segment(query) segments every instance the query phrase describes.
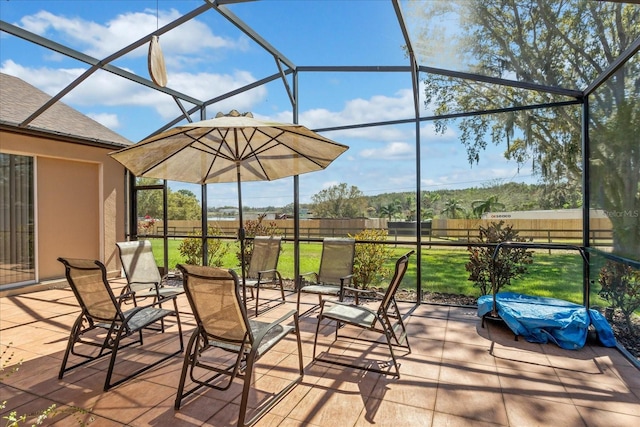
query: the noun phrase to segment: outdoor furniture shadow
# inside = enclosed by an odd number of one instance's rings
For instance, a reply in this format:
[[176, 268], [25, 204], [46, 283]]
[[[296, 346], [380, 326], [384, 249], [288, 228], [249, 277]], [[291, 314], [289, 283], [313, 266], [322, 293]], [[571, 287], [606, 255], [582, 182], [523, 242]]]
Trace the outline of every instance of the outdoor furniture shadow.
[[[66, 278], [81, 308], [81, 312], [73, 324], [58, 377], [61, 380], [65, 372], [110, 354], [110, 360], [104, 385], [105, 391], [159, 364], [184, 350], [179, 312], [158, 307], [158, 302], [145, 306], [137, 306], [125, 311], [121, 310], [121, 302], [132, 295], [125, 293], [116, 298], [107, 279], [106, 268], [100, 261], [83, 259], [57, 258], [65, 267]], [[143, 330], [168, 316], [176, 316], [180, 348], [176, 352], [168, 354], [151, 364], [147, 365], [112, 383], [111, 379], [119, 350], [137, 344], [143, 345]], [[83, 358], [84, 360], [67, 368], [70, 354]], [[103, 340], [99, 334], [89, 336], [89, 331], [107, 330]], [[99, 351], [89, 352], [89, 348], [99, 348]], [[122, 341], [131, 336], [134, 341]]]
[[[298, 315], [297, 310], [291, 310], [277, 320], [268, 323], [253, 319], [249, 319], [239, 289], [238, 276], [234, 271], [220, 268], [178, 264], [184, 278], [184, 288], [196, 322], [196, 327], [187, 345], [180, 379], [175, 402], [175, 410], [179, 409], [183, 399], [204, 386], [220, 390], [228, 390], [236, 376], [244, 381], [239, 413], [238, 426], [249, 426], [254, 424], [274, 406], [296, 385], [302, 380], [304, 374]], [[289, 334], [294, 334], [297, 341], [299, 372], [286, 386], [276, 393], [269, 393], [265, 401], [259, 403], [258, 407], [247, 421], [248, 398], [256, 362]], [[187, 372], [194, 386], [185, 392]], [[293, 319], [293, 325], [283, 324], [289, 319]], [[229, 360], [229, 353], [234, 356]]]
[[[300, 312], [300, 301], [302, 293], [318, 294], [319, 304], [323, 302], [323, 296], [338, 296], [341, 300], [345, 285], [350, 285], [353, 274], [353, 266], [355, 254], [355, 240], [351, 238], [324, 238], [323, 243], [319, 271], [315, 272], [304, 273], [299, 276], [298, 285], [297, 308]], [[306, 276], [311, 276], [313, 280], [308, 280]], [[308, 311], [314, 310], [315, 306]]]
[[[387, 374], [387, 370], [366, 366], [361, 366], [321, 357], [316, 357], [316, 349], [320, 325], [324, 318], [336, 322], [334, 342], [339, 338], [339, 330], [346, 325], [379, 333], [383, 336], [388, 346], [393, 366], [395, 370], [395, 376], [400, 377], [399, 367], [394, 351], [394, 347], [403, 347], [410, 353], [411, 351], [405, 326], [397, 305], [395, 295], [407, 269], [409, 257], [415, 252], [411, 251], [398, 259], [395, 265], [395, 271], [388, 288], [384, 294], [379, 294], [382, 298], [377, 310], [355, 304], [338, 301], [322, 300], [316, 328], [313, 351], [313, 360], [380, 373]], [[373, 291], [344, 287], [348, 292], [373, 294]], [[349, 336], [348, 338], [376, 343], [381, 341], [366, 338]]]
[[255, 315], [258, 316], [260, 287], [269, 286], [280, 289], [281, 299], [280, 305], [285, 303], [285, 297], [283, 283], [281, 275], [277, 268], [281, 247], [281, 238], [269, 236], [256, 236], [253, 240], [253, 248], [246, 276], [244, 280], [244, 286], [250, 289], [251, 293], [251, 299], [255, 298]]

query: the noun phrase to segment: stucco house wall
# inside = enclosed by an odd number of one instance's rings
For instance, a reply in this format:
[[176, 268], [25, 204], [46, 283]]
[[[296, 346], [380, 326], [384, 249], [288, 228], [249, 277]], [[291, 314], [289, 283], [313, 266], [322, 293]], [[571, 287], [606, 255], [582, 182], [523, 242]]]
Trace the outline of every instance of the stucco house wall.
[[[57, 260], [58, 256], [97, 259], [102, 261], [113, 274], [119, 274], [120, 268], [115, 242], [125, 239], [125, 169], [107, 154], [132, 143], [126, 139], [73, 109], [59, 102], [26, 126], [20, 126], [21, 121], [51, 98], [37, 89], [14, 77], [0, 74], [0, 153], [28, 156], [34, 158], [36, 284], [64, 279], [64, 268]], [[21, 291], [28, 291], [31, 285], [26, 285]], [[7, 284], [0, 291], [7, 290]]]

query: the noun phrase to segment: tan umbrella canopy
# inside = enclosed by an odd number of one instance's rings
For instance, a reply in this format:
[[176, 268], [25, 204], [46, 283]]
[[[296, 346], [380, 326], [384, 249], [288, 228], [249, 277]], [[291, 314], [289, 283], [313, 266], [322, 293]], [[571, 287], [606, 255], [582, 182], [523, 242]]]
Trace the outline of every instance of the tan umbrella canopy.
[[210, 183], [253, 181], [267, 181], [324, 169], [349, 147], [321, 136], [301, 125], [262, 121], [232, 111], [229, 115], [220, 115], [216, 118], [175, 127], [131, 146], [109, 154], [137, 176], [201, 184]]
[[241, 253], [244, 253], [241, 185], [241, 181], [267, 181], [325, 169], [331, 162], [349, 148], [322, 136], [301, 125], [256, 120], [250, 113], [242, 115], [235, 110], [228, 115], [218, 114], [216, 118], [179, 126], [148, 138], [136, 144], [109, 154], [137, 176], [201, 184], [210, 183], [237, 182], [238, 187]]

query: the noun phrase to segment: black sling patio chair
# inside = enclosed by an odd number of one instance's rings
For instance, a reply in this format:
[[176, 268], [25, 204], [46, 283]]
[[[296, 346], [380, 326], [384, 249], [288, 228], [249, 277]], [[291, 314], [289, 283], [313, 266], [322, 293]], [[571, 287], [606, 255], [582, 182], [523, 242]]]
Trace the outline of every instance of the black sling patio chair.
[[[105, 391], [157, 365], [182, 352], [184, 350], [181, 325], [178, 311], [157, 307], [158, 301], [150, 305], [133, 307], [123, 312], [120, 303], [131, 295], [124, 294], [116, 298], [107, 279], [106, 268], [100, 261], [83, 259], [57, 258], [65, 267], [66, 278], [81, 308], [81, 312], [73, 325], [58, 377], [62, 379], [65, 372], [110, 354], [110, 360], [104, 385]], [[168, 316], [175, 316], [178, 328], [179, 350], [161, 358], [112, 383], [111, 379], [119, 350], [137, 344], [143, 345], [143, 331], [156, 322], [162, 321]], [[82, 361], [71, 366], [67, 366], [70, 355], [82, 357]], [[103, 340], [97, 331], [101, 329], [106, 331]], [[95, 349], [89, 353], [89, 348]], [[96, 330], [94, 334], [89, 333]]]
[[[355, 240], [351, 238], [324, 238], [319, 269], [317, 273], [313, 272], [304, 273], [299, 276], [298, 281], [297, 310], [300, 311], [300, 302], [302, 293], [310, 293], [318, 295], [318, 304], [321, 304], [323, 297], [331, 296], [342, 297], [343, 293], [343, 288], [350, 285], [353, 274], [353, 268], [355, 253]], [[312, 310], [316, 307], [315, 305], [307, 312]]]
[[249, 263], [245, 280], [245, 286], [251, 290], [251, 298], [255, 298], [255, 315], [258, 317], [260, 289], [267, 286], [280, 290], [281, 300], [280, 304], [285, 303], [285, 297], [282, 277], [277, 268], [281, 247], [281, 238], [269, 236], [256, 236], [253, 240], [253, 249]]
[[[382, 297], [377, 310], [351, 303], [327, 300], [322, 301], [315, 334], [313, 352], [313, 360], [380, 373], [387, 374], [388, 370], [367, 366], [356, 365], [324, 357], [316, 357], [316, 347], [321, 324], [324, 319], [335, 321], [336, 325], [334, 341], [338, 339], [340, 329], [346, 329], [345, 325], [380, 333], [388, 345], [392, 364], [395, 370], [395, 376], [400, 377], [399, 366], [394, 351], [394, 347], [404, 347], [409, 354], [411, 351], [405, 326], [394, 297], [407, 269], [409, 257], [415, 252], [411, 251], [398, 259], [395, 265], [395, 272], [385, 293], [377, 295]], [[352, 288], [344, 288], [351, 292], [372, 294], [372, 291]], [[375, 343], [381, 341], [353, 336], [347, 338], [367, 341]]]
[[[234, 378], [241, 378], [244, 382], [239, 413], [238, 426], [249, 426], [254, 424], [274, 406], [296, 385], [302, 380], [304, 374], [301, 344], [297, 310], [291, 310], [275, 321], [264, 322], [254, 319], [249, 319], [239, 290], [238, 275], [232, 270], [218, 268], [178, 264], [183, 275], [185, 292], [195, 319], [196, 327], [188, 343], [175, 402], [175, 410], [179, 409], [183, 399], [204, 386], [220, 390], [227, 390], [232, 385]], [[248, 398], [256, 362], [290, 334], [294, 334], [297, 344], [299, 372], [286, 386], [276, 393], [270, 394], [258, 407], [247, 421]], [[185, 385], [187, 373], [194, 386], [185, 391]], [[293, 325], [285, 325], [288, 319], [293, 319]]]

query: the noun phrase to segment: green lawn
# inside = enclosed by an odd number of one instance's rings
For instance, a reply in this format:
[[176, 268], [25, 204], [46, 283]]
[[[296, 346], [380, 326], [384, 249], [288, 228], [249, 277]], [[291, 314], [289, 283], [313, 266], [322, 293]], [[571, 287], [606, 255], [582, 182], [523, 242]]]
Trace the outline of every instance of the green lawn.
[[[513, 281], [511, 286], [504, 290], [539, 296], [553, 297], [582, 304], [582, 264], [580, 256], [576, 253], [535, 251], [533, 264], [528, 267], [529, 272], [525, 277]], [[468, 252], [463, 249], [430, 249], [424, 248], [422, 256], [422, 282], [424, 291], [479, 296], [479, 290], [469, 281], [465, 266], [468, 260]], [[320, 260], [322, 245], [318, 243], [300, 243], [300, 273], [317, 271]], [[294, 275], [293, 243], [283, 242], [283, 249], [280, 256], [278, 267], [284, 278], [292, 279]], [[410, 262], [409, 268], [402, 283], [402, 287], [413, 290], [416, 288], [416, 266], [415, 254]], [[228, 241], [229, 250], [224, 260], [224, 267], [235, 268], [239, 265], [235, 254], [238, 250], [238, 242]], [[178, 249], [181, 240], [169, 240], [169, 266], [172, 270], [178, 262], [182, 262]], [[392, 249], [393, 257], [387, 261], [386, 266], [392, 271], [397, 257], [407, 252], [412, 247], [396, 247]], [[158, 265], [162, 265], [162, 241], [157, 239], [152, 241], [154, 253]], [[608, 305], [598, 297], [596, 289], [591, 296], [591, 305]], [[375, 286], [383, 286], [386, 282], [382, 281]]]

